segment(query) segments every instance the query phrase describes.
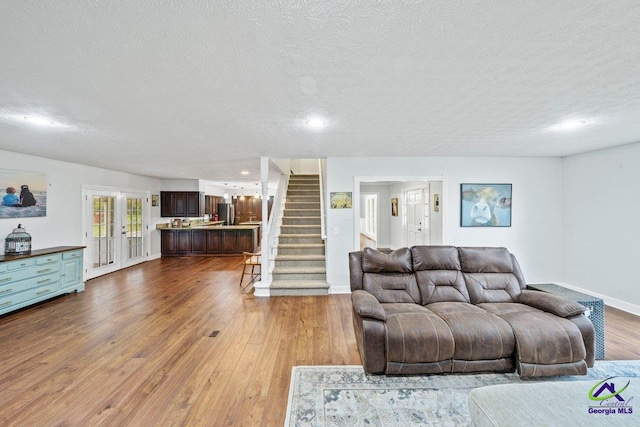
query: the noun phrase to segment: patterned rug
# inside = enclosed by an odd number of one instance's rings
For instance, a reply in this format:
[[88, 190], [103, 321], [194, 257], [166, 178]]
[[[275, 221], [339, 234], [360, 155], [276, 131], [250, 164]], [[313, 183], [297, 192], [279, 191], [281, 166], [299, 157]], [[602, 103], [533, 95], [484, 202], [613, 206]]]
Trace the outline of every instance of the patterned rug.
[[640, 361], [597, 361], [595, 365], [586, 376], [566, 376], [540, 380], [521, 380], [517, 374], [459, 374], [395, 377], [365, 375], [361, 366], [293, 366], [285, 426], [307, 427], [320, 426], [386, 426], [471, 426], [467, 404], [467, 395], [474, 388], [490, 385], [529, 382], [602, 380], [613, 376], [640, 377]]

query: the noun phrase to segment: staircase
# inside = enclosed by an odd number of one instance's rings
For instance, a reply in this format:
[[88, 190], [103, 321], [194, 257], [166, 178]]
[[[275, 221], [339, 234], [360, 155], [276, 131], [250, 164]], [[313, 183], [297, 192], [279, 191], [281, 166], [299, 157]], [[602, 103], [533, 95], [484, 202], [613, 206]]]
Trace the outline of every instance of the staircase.
[[273, 279], [270, 286], [270, 296], [298, 295], [327, 295], [329, 286], [326, 281], [325, 254], [325, 246], [321, 236], [321, 220], [319, 175], [292, 175], [289, 180], [278, 248], [278, 254], [275, 259], [274, 269], [272, 273]]

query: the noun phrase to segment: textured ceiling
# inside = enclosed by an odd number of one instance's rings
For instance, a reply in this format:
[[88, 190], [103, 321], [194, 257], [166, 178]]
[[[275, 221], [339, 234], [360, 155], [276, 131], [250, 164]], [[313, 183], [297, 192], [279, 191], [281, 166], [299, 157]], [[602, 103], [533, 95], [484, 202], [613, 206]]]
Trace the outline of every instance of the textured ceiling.
[[[562, 156], [640, 141], [640, 0], [488, 1], [295, 1], [275, 0], [201, 1], [157, 0], [117, 1], [1, 0], [0, 11], [0, 149], [152, 176], [227, 181], [259, 181], [259, 155], [274, 158], [311, 158], [333, 156]], [[32, 127], [21, 118], [38, 112], [62, 124], [57, 127]], [[325, 116], [330, 125], [319, 133], [304, 128], [309, 115]], [[552, 130], [553, 126], [570, 119], [586, 120], [585, 126], [572, 132]], [[242, 169], [252, 172], [244, 178], [239, 174]]]

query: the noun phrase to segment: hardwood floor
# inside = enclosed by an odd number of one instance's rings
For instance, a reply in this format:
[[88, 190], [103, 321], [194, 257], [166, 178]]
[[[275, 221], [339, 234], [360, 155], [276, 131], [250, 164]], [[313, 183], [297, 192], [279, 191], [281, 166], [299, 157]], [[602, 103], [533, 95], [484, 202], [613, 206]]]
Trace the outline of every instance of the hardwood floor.
[[[114, 426], [201, 425], [280, 426], [284, 423], [291, 369], [293, 365], [360, 364], [351, 321], [350, 296], [254, 298], [252, 294], [243, 294], [238, 286], [241, 257], [220, 258], [163, 258], [89, 281], [85, 292], [65, 296], [0, 318], [0, 425], [33, 426]], [[640, 359], [640, 318], [614, 309], [606, 309], [607, 359]]]

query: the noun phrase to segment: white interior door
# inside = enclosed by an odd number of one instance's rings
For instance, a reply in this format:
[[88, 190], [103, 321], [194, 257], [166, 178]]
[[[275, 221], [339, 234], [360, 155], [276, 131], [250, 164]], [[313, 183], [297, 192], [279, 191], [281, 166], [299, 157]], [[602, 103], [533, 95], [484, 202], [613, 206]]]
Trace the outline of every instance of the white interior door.
[[422, 245], [423, 243], [424, 203], [423, 205], [423, 189], [416, 189], [414, 190], [408, 190], [405, 194], [407, 229], [407, 246]]
[[147, 248], [147, 232], [148, 222], [147, 217], [148, 215], [147, 204], [148, 195], [141, 193], [122, 193], [122, 216], [121, 235], [123, 268], [131, 266], [142, 262], [146, 260]]
[[145, 261], [148, 253], [147, 247], [149, 240], [148, 220], [149, 216], [148, 200], [149, 196], [145, 192], [137, 193], [97, 189], [84, 189], [85, 207], [85, 239], [88, 255], [85, 259], [85, 280], [109, 273]]

